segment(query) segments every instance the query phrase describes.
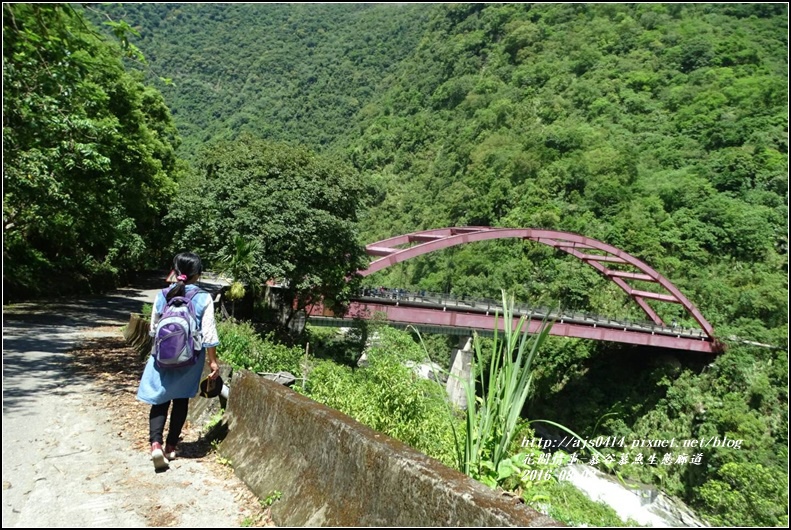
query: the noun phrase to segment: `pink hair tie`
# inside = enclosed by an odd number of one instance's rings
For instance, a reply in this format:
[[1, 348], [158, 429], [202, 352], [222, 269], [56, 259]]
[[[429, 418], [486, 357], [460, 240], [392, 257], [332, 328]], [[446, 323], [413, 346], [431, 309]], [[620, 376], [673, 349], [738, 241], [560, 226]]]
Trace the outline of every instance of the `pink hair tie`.
[[188, 277], [187, 276], [182, 274], [182, 275], [177, 276], [177, 280], [182, 281], [186, 281]]

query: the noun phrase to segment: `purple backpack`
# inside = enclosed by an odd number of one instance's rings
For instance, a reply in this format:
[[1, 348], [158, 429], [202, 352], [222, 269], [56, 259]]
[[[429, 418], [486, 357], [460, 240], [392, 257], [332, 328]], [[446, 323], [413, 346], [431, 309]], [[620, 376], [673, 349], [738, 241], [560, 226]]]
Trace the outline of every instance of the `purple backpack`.
[[[202, 339], [197, 320], [193, 299], [202, 290], [192, 290], [183, 296], [177, 296], [168, 301], [161, 316], [154, 329], [152, 354], [157, 367], [161, 369], [179, 368], [195, 364], [202, 347]], [[167, 288], [162, 291], [164, 297], [171, 289]]]

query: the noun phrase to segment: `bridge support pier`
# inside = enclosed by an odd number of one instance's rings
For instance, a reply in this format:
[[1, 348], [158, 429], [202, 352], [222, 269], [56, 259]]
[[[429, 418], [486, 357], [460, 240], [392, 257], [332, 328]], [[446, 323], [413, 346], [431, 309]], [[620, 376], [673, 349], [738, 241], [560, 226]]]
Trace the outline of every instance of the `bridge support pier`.
[[471, 363], [473, 354], [472, 347], [472, 337], [461, 336], [459, 340], [459, 347], [453, 351], [451, 358], [451, 372], [446, 384], [446, 390], [452, 403], [463, 409], [467, 409], [467, 397], [464, 382], [469, 381], [471, 372]]

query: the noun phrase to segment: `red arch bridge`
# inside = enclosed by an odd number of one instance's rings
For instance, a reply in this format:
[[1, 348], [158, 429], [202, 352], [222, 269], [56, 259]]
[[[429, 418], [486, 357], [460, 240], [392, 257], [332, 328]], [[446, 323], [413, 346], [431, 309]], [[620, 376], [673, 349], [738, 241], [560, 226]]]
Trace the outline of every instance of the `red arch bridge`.
[[[357, 272], [363, 277], [417, 256], [458, 245], [493, 239], [518, 238], [550, 246], [567, 253], [595, 269], [625, 292], [647, 315], [648, 321], [641, 322], [619, 321], [579, 312], [555, 312], [540, 308], [514, 307], [515, 324], [522, 315], [530, 316], [528, 332], [537, 332], [544, 317], [554, 322], [549, 334], [562, 336], [716, 354], [723, 351], [723, 344], [714, 337], [713, 329], [695, 306], [667, 279], [640, 260], [617, 248], [594, 239], [567, 232], [526, 228], [454, 227], [422, 231], [398, 236], [367, 245], [366, 253], [375, 258], [366, 269]], [[307, 310], [308, 321], [330, 325], [347, 326], [350, 319], [360, 318], [367, 319], [378, 313], [383, 313], [390, 323], [410, 324], [419, 329], [452, 334], [491, 333], [494, 328], [496, 311], [502, 312], [502, 302], [465, 299], [422, 292], [414, 293], [396, 289], [381, 290], [365, 289], [353, 298], [345, 314], [337, 316], [318, 302]], [[666, 324], [648, 303], [648, 299], [654, 302], [680, 304], [698, 325], [696, 330]], [[646, 282], [653, 286], [652, 290], [635, 289], [629, 282]], [[497, 320], [500, 330], [503, 324], [501, 315]]]

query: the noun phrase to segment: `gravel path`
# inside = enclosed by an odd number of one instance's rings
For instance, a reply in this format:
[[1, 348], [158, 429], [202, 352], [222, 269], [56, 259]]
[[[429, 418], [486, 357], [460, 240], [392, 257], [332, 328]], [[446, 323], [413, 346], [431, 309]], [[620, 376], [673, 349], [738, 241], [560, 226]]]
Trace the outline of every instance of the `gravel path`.
[[126, 347], [120, 328], [128, 322], [130, 313], [139, 312], [144, 302], [151, 302], [162, 281], [153, 279], [135, 288], [122, 289], [102, 297], [53, 301], [46, 304], [16, 304], [3, 307], [3, 407], [2, 426], [3, 527], [216, 527], [271, 526], [265, 509], [201, 436], [201, 426], [187, 424], [183, 434], [184, 457], [173, 461], [168, 471], [156, 474], [147, 451], [147, 428], [148, 406], [135, 400], [136, 388], [143, 366], [132, 349]]

